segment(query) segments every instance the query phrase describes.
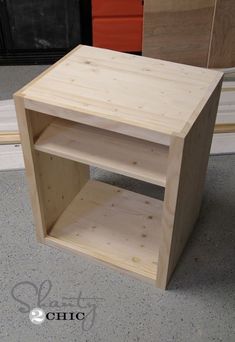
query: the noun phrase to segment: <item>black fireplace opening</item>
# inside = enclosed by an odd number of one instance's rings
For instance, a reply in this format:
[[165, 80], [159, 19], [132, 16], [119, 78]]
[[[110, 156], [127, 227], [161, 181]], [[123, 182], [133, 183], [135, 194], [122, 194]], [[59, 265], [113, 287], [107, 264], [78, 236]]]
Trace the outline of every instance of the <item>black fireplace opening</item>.
[[0, 65], [21, 64], [49, 64], [53, 63], [64, 55], [78, 44], [92, 45], [91, 0], [2, 0], [0, 3]]

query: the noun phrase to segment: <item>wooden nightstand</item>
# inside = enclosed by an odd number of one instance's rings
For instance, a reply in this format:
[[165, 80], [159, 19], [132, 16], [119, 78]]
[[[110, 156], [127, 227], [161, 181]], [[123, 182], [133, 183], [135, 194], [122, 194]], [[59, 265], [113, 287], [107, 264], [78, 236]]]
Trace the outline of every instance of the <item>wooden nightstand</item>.
[[[195, 223], [199, 213], [207, 164], [222, 82], [222, 73], [214, 71], [101, 49], [84, 46], [79, 46], [14, 95], [25, 161], [38, 240], [49, 245], [66, 248], [74, 252], [80, 252], [156, 282], [158, 287], [165, 288]], [[164, 202], [100, 182], [89, 179], [89, 164], [165, 187]]]

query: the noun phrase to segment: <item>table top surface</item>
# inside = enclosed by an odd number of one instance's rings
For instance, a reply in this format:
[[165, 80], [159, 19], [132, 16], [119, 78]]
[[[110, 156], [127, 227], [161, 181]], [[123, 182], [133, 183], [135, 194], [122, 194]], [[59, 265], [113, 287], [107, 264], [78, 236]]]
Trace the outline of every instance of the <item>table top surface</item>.
[[23, 96], [26, 108], [37, 110], [42, 106], [44, 113], [52, 114], [53, 107], [60, 113], [60, 117], [68, 118], [66, 113], [70, 111], [79, 113], [88, 118], [90, 123], [91, 117], [95, 120], [109, 120], [115, 124], [120, 124], [161, 133], [167, 135], [177, 134], [183, 131], [186, 126], [192, 125], [222, 77], [222, 73], [218, 71], [174, 63], [156, 59], [122, 53], [109, 50], [80, 45], [17, 93]]

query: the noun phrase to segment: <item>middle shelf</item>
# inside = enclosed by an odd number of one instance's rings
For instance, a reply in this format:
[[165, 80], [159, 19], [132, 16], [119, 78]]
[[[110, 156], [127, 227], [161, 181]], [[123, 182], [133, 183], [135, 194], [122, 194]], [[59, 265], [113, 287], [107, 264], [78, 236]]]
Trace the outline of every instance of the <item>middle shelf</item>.
[[154, 184], [165, 187], [166, 181], [166, 172], [169, 147], [151, 142], [108, 131], [108, 130], [96, 128], [62, 119], [55, 119], [43, 132], [38, 139], [34, 146], [36, 150], [47, 153], [105, 169], [109, 171], [118, 173]]

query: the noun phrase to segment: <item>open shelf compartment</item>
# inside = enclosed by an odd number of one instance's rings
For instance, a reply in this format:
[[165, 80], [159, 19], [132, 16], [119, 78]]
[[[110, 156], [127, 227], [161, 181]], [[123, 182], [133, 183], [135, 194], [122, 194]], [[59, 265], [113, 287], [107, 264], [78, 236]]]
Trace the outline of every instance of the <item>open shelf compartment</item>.
[[135, 138], [125, 135], [85, 125], [62, 119], [54, 119], [42, 133], [37, 140], [34, 146], [36, 150], [83, 163], [103, 168], [109, 171], [115, 172], [151, 183], [165, 187], [166, 181], [166, 173], [169, 147]]
[[91, 180], [87, 183], [60, 216], [49, 232], [46, 240], [48, 244], [56, 245], [67, 248], [76, 252], [81, 252], [113, 265], [121, 268], [155, 280], [156, 278], [158, 258], [158, 248], [162, 211], [162, 201], [142, 195], [100, 182]]

